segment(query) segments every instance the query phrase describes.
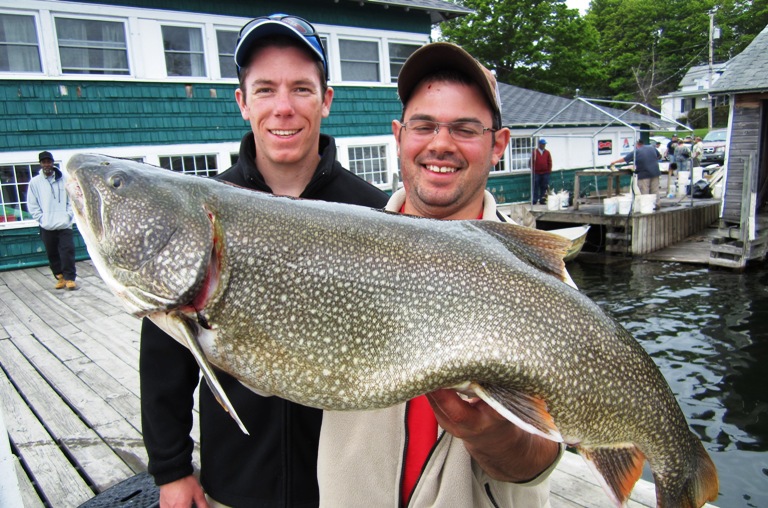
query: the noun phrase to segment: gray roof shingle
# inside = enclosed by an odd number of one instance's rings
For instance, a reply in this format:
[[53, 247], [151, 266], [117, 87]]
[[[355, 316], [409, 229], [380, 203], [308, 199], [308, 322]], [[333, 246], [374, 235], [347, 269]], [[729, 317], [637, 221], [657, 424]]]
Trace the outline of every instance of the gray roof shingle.
[[[601, 103], [590, 103], [604, 111], [603, 112], [583, 102], [572, 103], [572, 99], [564, 98], [503, 83], [499, 83], [499, 93], [502, 103], [502, 121], [505, 126], [512, 127], [523, 127], [540, 126], [555, 116], [551, 125], [559, 127], [568, 126], [602, 126], [610, 123], [614, 120], [606, 112], [616, 117], [623, 114], [624, 110], [609, 107]], [[673, 129], [677, 126], [671, 122], [666, 122], [656, 117], [640, 113], [636, 110], [622, 115], [621, 120], [634, 125], [645, 124], [659, 127], [655, 130]], [[562, 109], [571, 104], [564, 112]]]
[[711, 90], [712, 94], [723, 93], [739, 93], [768, 90], [768, 26], [766, 26], [742, 52], [731, 60], [724, 73], [714, 84]]

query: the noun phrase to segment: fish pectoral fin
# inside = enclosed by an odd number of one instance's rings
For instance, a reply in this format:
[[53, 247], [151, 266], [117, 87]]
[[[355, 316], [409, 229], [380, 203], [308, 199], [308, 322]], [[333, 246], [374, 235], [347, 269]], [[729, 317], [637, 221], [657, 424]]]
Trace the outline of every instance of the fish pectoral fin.
[[482, 385], [475, 383], [470, 383], [468, 387], [481, 399], [487, 403], [500, 414], [519, 427], [528, 432], [556, 442], [563, 442], [561, 434], [548, 410], [546, 402], [542, 399], [519, 391], [513, 390], [496, 385]]
[[197, 325], [188, 317], [180, 313], [171, 313], [166, 320], [166, 326], [174, 326], [174, 333], [170, 333], [178, 339], [183, 338], [182, 344], [186, 346], [192, 353], [200, 368], [203, 375], [213, 394], [219, 403], [232, 417], [236, 422], [240, 428], [246, 435], [250, 435], [248, 431], [242, 422], [219, 382], [199, 343], [195, 330]]
[[635, 445], [629, 444], [625, 446], [598, 447], [576, 446], [577, 450], [593, 471], [609, 497], [619, 506], [624, 506], [634, 486], [641, 475], [646, 457]]

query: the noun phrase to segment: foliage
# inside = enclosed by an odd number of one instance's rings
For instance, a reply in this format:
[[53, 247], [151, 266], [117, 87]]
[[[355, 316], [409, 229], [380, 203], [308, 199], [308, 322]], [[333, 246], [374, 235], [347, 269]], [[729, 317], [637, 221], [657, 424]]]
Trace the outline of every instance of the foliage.
[[474, 10], [473, 14], [441, 24], [442, 39], [461, 45], [488, 67], [495, 70], [500, 81], [526, 88], [559, 95], [574, 95], [578, 89], [590, 92], [594, 84], [604, 78], [601, 68], [593, 64], [597, 49], [597, 33], [575, 9], [568, 9], [562, 0], [462, 0], [461, 4]]
[[530, 89], [562, 96], [580, 95], [641, 102], [655, 108], [659, 107], [659, 96], [674, 91], [691, 66], [709, 62], [709, 41], [710, 11], [714, 11], [714, 21], [722, 36], [714, 41], [713, 62], [723, 62], [741, 52], [768, 23], [768, 0], [592, 0], [587, 14], [582, 17], [577, 10], [567, 8], [562, 0], [458, 0], [461, 4], [474, 10], [473, 14], [441, 24], [442, 39], [461, 45], [488, 67], [495, 69], [500, 81]]

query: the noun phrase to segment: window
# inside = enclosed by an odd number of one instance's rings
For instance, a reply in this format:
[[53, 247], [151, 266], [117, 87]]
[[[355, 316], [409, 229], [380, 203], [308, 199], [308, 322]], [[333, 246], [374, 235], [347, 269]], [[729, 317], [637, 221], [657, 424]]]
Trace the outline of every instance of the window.
[[32, 220], [32, 217], [27, 208], [27, 197], [28, 185], [33, 175], [32, 164], [16, 164], [14, 165], [0, 165], [0, 223], [24, 220]]
[[220, 72], [222, 78], [237, 78], [237, 69], [234, 60], [234, 51], [239, 33], [236, 31], [216, 30]]
[[119, 22], [63, 18], [56, 18], [55, 22], [62, 70], [66, 74], [112, 74], [125, 75], [129, 74], [125, 29], [123, 23]]
[[377, 184], [384, 184], [388, 183], [386, 145], [377, 145], [373, 146], [348, 147], [349, 164], [349, 168], [352, 172], [370, 183]]
[[530, 160], [534, 147], [532, 139], [529, 137], [513, 137], [510, 139], [509, 148], [510, 156], [507, 162], [509, 170], [513, 171], [526, 170], [530, 170]]
[[390, 80], [393, 84], [397, 82], [397, 78], [402, 67], [406, 60], [414, 51], [420, 47], [418, 45], [395, 43], [389, 43], [389, 52]]
[[192, 174], [198, 176], [206, 176], [208, 177], [217, 175], [217, 163], [215, 154], [204, 154], [200, 155], [170, 156], [163, 156], [159, 157], [159, 162], [161, 167], [186, 174]]
[[353, 40], [346, 40], [340, 39], [339, 45], [342, 79], [344, 81], [380, 81], [379, 72], [378, 42], [372, 42]]
[[41, 61], [39, 51], [37, 35], [33, 16], [28, 16], [4, 14], [0, 14], [0, 72], [41, 72]]
[[202, 34], [201, 30], [197, 28], [170, 26], [162, 26], [167, 76], [206, 76]]

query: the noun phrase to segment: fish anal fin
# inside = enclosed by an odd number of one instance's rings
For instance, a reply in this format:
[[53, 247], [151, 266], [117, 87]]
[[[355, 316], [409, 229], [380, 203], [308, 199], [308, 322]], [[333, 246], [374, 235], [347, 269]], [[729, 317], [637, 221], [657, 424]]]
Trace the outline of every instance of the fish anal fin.
[[561, 443], [563, 439], [553, 419], [548, 410], [546, 402], [540, 398], [529, 395], [520, 391], [513, 390], [496, 385], [482, 385], [475, 383], [470, 383], [460, 387], [466, 391], [472, 391], [481, 399], [487, 403], [500, 414], [519, 427], [528, 432]]
[[576, 446], [577, 450], [587, 462], [590, 467], [595, 473], [602, 486], [611, 499], [619, 506], [625, 506], [628, 499], [637, 481], [641, 477], [644, 463], [646, 459], [645, 455], [634, 444], [627, 444], [623, 446], [619, 445], [600, 447]]

